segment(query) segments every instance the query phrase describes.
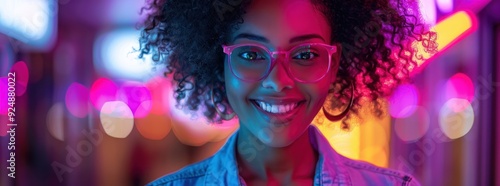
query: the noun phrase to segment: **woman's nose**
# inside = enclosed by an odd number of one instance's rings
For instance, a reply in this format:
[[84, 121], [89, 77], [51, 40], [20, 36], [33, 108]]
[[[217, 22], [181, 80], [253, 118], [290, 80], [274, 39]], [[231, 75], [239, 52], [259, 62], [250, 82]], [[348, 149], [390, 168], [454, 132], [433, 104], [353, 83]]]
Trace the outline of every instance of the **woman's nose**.
[[[276, 92], [280, 92], [284, 90], [285, 89], [289, 89], [293, 88], [295, 82], [292, 77], [290, 77], [283, 62], [284, 61], [276, 61], [277, 63], [270, 71], [268, 76], [263, 80], [262, 85], [264, 88], [268, 88], [272, 89]], [[279, 59], [282, 60], [284, 59]]]

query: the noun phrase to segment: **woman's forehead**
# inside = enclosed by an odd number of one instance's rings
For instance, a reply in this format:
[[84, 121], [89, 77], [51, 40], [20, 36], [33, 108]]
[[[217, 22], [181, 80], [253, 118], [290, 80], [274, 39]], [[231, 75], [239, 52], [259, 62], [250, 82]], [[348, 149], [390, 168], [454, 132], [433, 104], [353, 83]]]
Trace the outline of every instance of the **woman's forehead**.
[[254, 0], [247, 9], [246, 13], [243, 17], [244, 21], [240, 28], [232, 34], [232, 38], [233, 38], [242, 33], [249, 33], [262, 36], [268, 39], [271, 44], [279, 45], [289, 43], [290, 39], [297, 36], [314, 34], [321, 36], [324, 40], [328, 42], [330, 41], [331, 29], [324, 15], [308, 0], [280, 0], [276, 1], [262, 0]]

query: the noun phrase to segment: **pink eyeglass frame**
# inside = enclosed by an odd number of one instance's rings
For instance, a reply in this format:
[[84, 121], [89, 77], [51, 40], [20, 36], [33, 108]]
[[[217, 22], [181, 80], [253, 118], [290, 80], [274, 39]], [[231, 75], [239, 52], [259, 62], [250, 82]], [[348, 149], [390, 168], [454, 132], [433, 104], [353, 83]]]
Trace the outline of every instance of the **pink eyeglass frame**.
[[[337, 46], [333, 45], [329, 45], [321, 43], [303, 43], [292, 48], [287, 51], [271, 51], [266, 47], [262, 45], [258, 44], [239, 44], [227, 46], [222, 44], [223, 52], [229, 56], [227, 61], [233, 75], [239, 79], [243, 81], [251, 82], [255, 82], [260, 81], [268, 77], [268, 76], [276, 64], [277, 64], [275, 55], [285, 54], [285, 59], [286, 71], [288, 76], [293, 78], [295, 81], [303, 83], [313, 83], [318, 81], [322, 79], [327, 75], [331, 68], [332, 55], [337, 52]], [[320, 77], [313, 81], [304, 81], [299, 79], [291, 74], [290, 64], [290, 53], [296, 49], [304, 46], [305, 45], [313, 45], [325, 47], [327, 50], [329, 55], [328, 68], [326, 72]], [[242, 79], [236, 75], [230, 62], [232, 53], [235, 48], [241, 47], [242, 46], [253, 46], [261, 48], [265, 50], [271, 57], [271, 64], [269, 68], [266, 72], [266, 74], [259, 79], [255, 80]]]

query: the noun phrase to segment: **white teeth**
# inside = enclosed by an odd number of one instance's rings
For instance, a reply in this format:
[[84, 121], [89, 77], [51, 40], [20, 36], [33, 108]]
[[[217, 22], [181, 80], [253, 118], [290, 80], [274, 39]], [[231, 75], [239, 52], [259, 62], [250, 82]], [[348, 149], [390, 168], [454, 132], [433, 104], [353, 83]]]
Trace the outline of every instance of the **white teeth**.
[[293, 103], [284, 105], [274, 105], [260, 101], [256, 101], [259, 106], [264, 110], [271, 113], [277, 113], [281, 114], [286, 113], [294, 109], [295, 109], [298, 104], [297, 103]]
[[286, 112], [285, 107], [287, 106], [283, 105], [280, 105], [278, 111], [279, 109], [279, 113], [285, 113]]
[[278, 113], [278, 106], [276, 105], [272, 105], [272, 109], [271, 112], [274, 113]]
[[261, 108], [266, 108], [266, 106], [264, 102], [257, 102]]

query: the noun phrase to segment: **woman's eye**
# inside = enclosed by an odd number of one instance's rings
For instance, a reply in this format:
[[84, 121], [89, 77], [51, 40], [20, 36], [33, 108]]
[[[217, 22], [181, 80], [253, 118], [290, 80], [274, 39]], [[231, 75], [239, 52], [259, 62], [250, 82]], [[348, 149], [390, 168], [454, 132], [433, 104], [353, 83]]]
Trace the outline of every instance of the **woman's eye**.
[[263, 57], [256, 52], [244, 52], [240, 54], [240, 57], [247, 60], [259, 60], [264, 59]]
[[295, 59], [305, 60], [309, 60], [314, 58], [318, 56], [318, 55], [312, 52], [302, 52], [298, 54], [293, 57]]

